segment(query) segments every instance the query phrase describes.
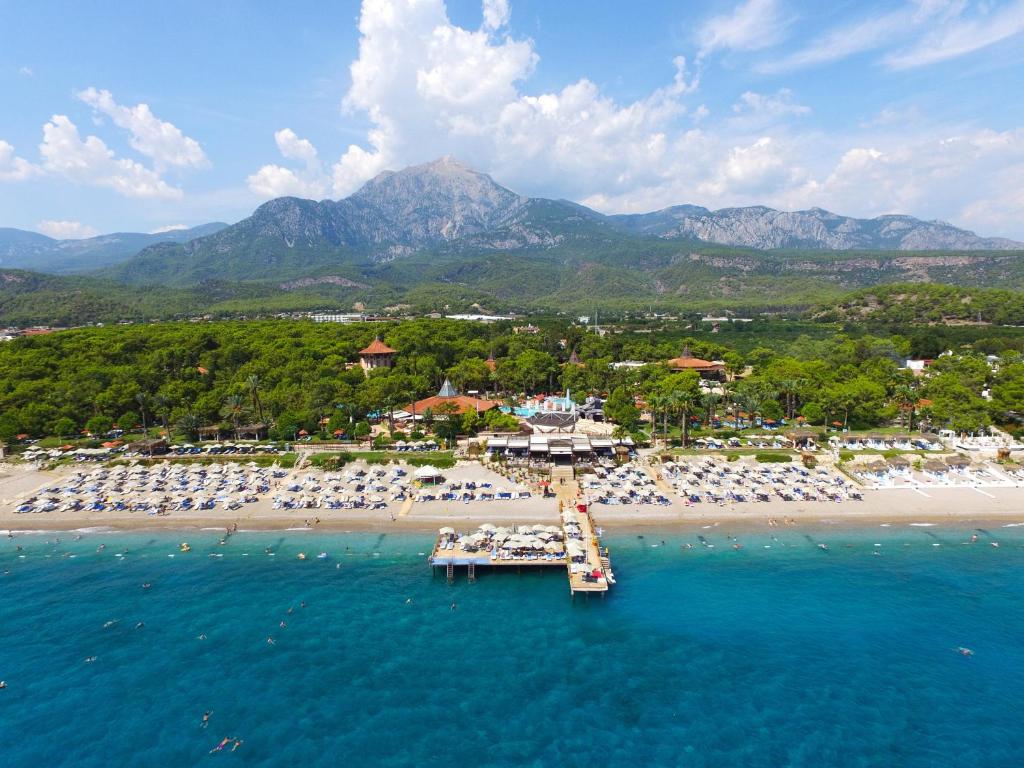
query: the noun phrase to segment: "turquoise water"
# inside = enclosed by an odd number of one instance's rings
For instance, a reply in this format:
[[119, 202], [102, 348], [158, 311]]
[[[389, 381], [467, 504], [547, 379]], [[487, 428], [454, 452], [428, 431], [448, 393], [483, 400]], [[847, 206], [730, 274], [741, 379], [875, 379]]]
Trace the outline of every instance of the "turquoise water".
[[[855, 533], [740, 535], [744, 549], [734, 550], [723, 529], [703, 530], [713, 550], [686, 534], [609, 537], [619, 584], [607, 599], [569, 599], [564, 574], [482, 574], [475, 585], [432, 577], [420, 554], [431, 544], [427, 536], [367, 534], [238, 534], [223, 548], [216, 534], [191, 535], [192, 553], [173, 556], [180, 537], [91, 533], [79, 541], [42, 534], [0, 541], [0, 653], [0, 742], [5, 766], [369, 765], [374, 766], [1019, 766], [1024, 749], [1024, 529], [992, 529], [1002, 546], [961, 544], [968, 532], [903, 528]], [[245, 741], [237, 752], [207, 753], [228, 735]], [[960, 645], [975, 649], [970, 659], [953, 652]], [[199, 726], [205, 710], [213, 710], [209, 728]]]

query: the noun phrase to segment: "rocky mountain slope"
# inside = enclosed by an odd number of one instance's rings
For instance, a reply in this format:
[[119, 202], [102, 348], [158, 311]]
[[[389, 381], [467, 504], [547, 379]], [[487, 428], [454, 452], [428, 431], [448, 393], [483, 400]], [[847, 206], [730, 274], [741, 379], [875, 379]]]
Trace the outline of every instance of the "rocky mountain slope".
[[622, 257], [652, 248], [651, 242], [673, 243], [677, 259], [690, 244], [721, 244], [761, 250], [888, 251], [927, 250], [979, 251], [1024, 248], [1024, 243], [982, 237], [941, 222], [926, 222], [907, 216], [885, 216], [864, 221], [820, 210], [782, 212], [760, 206], [712, 211], [696, 206], [679, 206], [648, 214], [607, 216], [571, 202], [521, 196], [447, 156], [437, 161], [378, 175], [350, 197], [338, 201], [279, 198], [261, 205], [249, 218], [206, 237], [151, 246], [107, 274], [125, 282], [191, 285], [207, 280], [289, 279], [404, 259], [416, 254], [461, 254], [467, 257], [492, 252], [549, 252], [556, 259], [566, 252], [622, 261]]
[[838, 215], [819, 208], [804, 211], [784, 212], [761, 206], [730, 208], [713, 211], [698, 206], [684, 205], [645, 214], [611, 216], [615, 223], [636, 234], [671, 239], [689, 239], [762, 249], [893, 250], [1007, 250], [1024, 248], [1024, 243], [1000, 238], [985, 238], [941, 221], [923, 221], [910, 216], [888, 215], [870, 219], [859, 219]]
[[0, 268], [18, 268], [53, 273], [84, 272], [116, 264], [133, 256], [147, 246], [163, 242], [179, 243], [212, 234], [228, 226], [224, 223], [215, 222], [187, 229], [173, 230], [156, 234], [132, 233], [117, 233], [82, 239], [69, 239], [59, 240], [34, 232], [9, 228], [0, 228]]

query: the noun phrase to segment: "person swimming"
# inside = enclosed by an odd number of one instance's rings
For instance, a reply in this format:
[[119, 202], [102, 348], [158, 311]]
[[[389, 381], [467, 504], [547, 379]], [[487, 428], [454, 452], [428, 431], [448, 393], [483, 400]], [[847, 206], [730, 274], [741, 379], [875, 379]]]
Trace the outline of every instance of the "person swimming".
[[272, 636], [268, 636], [266, 641], [268, 645], [275, 645], [275, 641], [273, 637]]
[[283, 620], [279, 622], [279, 627], [283, 629], [286, 628], [287, 628], [287, 623]]
[[229, 744], [233, 741], [231, 737], [224, 737], [219, 744], [210, 750], [210, 754], [221, 751]]
[[236, 738], [232, 747], [231, 752], [235, 751], [243, 744], [242, 740]]
[[213, 711], [205, 711], [202, 716], [201, 727], [203, 728], [207, 728]]
[[452, 602], [450, 609], [451, 611], [455, 611], [457, 608], [457, 604], [456, 602]]
[[196, 637], [199, 640], [206, 640], [208, 636], [204, 633], [202, 633]]
[[135, 626], [135, 629], [140, 629], [145, 627], [145, 623], [143, 621], [139, 621]]

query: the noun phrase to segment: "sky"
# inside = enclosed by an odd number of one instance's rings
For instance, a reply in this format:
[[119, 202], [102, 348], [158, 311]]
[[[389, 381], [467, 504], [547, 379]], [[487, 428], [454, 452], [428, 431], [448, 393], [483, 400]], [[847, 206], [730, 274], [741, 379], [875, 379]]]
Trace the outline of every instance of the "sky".
[[1024, 0], [910, 0], [906, 2], [763, 0], [628, 3], [599, 0], [401, 0], [256, 2], [86, 3], [0, 1], [0, 224], [64, 238], [120, 231], [157, 231], [215, 221], [237, 222], [265, 200], [284, 195], [337, 199], [350, 194], [375, 174], [452, 155], [522, 195], [571, 199], [605, 212], [641, 212], [686, 203], [714, 208], [761, 204], [789, 211], [817, 207], [862, 218], [897, 212], [947, 221], [988, 236], [1024, 237]]

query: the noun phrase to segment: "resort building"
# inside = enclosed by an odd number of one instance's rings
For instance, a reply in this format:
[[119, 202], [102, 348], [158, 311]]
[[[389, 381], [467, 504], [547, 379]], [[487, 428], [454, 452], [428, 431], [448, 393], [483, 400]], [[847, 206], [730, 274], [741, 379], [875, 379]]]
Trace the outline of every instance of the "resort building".
[[385, 344], [378, 335], [370, 345], [360, 351], [360, 365], [363, 369], [365, 374], [368, 376], [370, 371], [379, 368], [391, 368], [394, 364], [394, 357], [398, 352]]
[[459, 415], [469, 412], [483, 413], [499, 406], [498, 402], [460, 394], [446, 378], [437, 395], [426, 398], [405, 406], [402, 410], [408, 417], [422, 418], [423, 413], [429, 409], [435, 415], [447, 412]]
[[720, 381], [725, 377], [725, 366], [723, 362], [717, 361], [709, 361], [694, 357], [691, 353], [689, 347], [684, 347], [682, 354], [678, 357], [667, 361], [668, 367], [674, 371], [691, 370], [695, 371], [704, 379]]

